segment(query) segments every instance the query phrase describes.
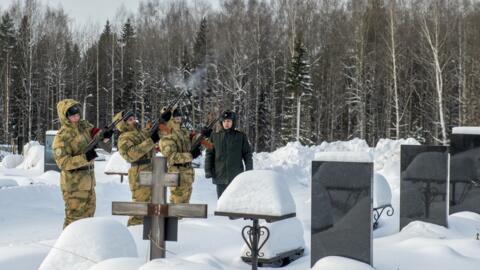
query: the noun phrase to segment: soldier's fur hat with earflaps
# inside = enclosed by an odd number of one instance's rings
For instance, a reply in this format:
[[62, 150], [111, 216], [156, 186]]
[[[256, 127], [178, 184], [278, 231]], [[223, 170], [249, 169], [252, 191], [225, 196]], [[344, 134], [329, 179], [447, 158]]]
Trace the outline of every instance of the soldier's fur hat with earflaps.
[[227, 119], [233, 120], [232, 121], [232, 128], [230, 129], [235, 129], [237, 118], [237, 116], [235, 112], [231, 110], [226, 110], [222, 113], [221, 120], [222, 122]]

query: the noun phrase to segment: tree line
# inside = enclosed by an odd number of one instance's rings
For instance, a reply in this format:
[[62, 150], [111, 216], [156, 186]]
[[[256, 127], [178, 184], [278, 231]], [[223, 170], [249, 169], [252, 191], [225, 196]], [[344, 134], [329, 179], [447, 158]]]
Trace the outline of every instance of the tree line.
[[223, 0], [218, 7], [210, 5], [208, 1], [170, 1], [144, 0], [134, 13], [120, 8], [114, 19], [99, 27], [95, 25], [73, 26], [69, 17], [62, 9], [45, 6], [34, 0], [25, 0], [2, 8], [0, 24], [0, 143], [24, 142], [34, 139], [43, 141], [46, 130], [60, 128], [56, 112], [56, 103], [63, 98], [73, 98], [84, 104], [85, 118], [100, 127], [109, 123], [114, 113], [123, 110], [135, 110], [142, 125], [159, 116], [160, 109], [186, 89], [192, 93], [182, 100], [181, 107], [188, 120], [187, 126], [197, 129], [211, 121], [224, 109], [234, 109], [239, 115], [238, 128], [247, 133], [255, 151], [271, 151], [297, 138], [297, 119], [299, 115], [299, 140], [304, 144], [317, 144], [323, 141], [344, 140], [359, 137], [374, 145], [379, 138], [413, 137], [424, 143], [446, 144], [452, 126], [480, 125], [480, 3], [476, 0], [297, 0]]

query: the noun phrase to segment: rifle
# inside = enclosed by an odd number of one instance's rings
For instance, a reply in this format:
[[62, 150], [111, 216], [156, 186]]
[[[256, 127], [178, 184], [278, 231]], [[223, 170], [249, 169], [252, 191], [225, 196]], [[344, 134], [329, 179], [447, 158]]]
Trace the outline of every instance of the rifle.
[[104, 133], [108, 131], [112, 131], [115, 127], [120, 121], [123, 121], [134, 115], [133, 112], [129, 111], [122, 115], [122, 118], [118, 119], [115, 121], [111, 123], [105, 128], [100, 130], [95, 136], [83, 150], [82, 152], [85, 153], [95, 148], [100, 141], [104, 139]]
[[[195, 139], [195, 140], [192, 144], [191, 150], [193, 150], [202, 145], [208, 149], [213, 149], [213, 145], [209, 142], [205, 140], [205, 136], [201, 134]], [[209, 124], [206, 128], [208, 129], [212, 129], [217, 122], [220, 121], [221, 117], [222, 116], [219, 116], [211, 122]]]
[[190, 94], [188, 90], [187, 89], [183, 89], [180, 93], [173, 101], [169, 103], [167, 107], [165, 107], [165, 111], [171, 111], [185, 95], [190, 96]]

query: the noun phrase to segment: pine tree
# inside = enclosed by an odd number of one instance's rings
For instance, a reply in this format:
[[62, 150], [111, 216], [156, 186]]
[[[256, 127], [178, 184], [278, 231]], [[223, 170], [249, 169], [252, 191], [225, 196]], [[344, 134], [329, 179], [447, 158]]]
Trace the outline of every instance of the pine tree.
[[135, 99], [134, 95], [136, 82], [135, 83], [136, 71], [135, 61], [136, 59], [136, 36], [135, 31], [130, 19], [128, 19], [123, 26], [121, 35], [120, 44], [121, 49], [120, 56], [121, 67], [120, 74], [121, 85], [120, 86], [120, 99], [119, 110], [128, 110], [132, 108]]
[[2, 99], [3, 103], [1, 114], [4, 118], [2, 122], [4, 125], [3, 129], [4, 141], [9, 143], [11, 136], [10, 132], [13, 124], [10, 122], [12, 114], [12, 82], [12, 71], [14, 67], [12, 57], [13, 59], [13, 51], [16, 42], [14, 26], [13, 20], [7, 12], [1, 17], [0, 32], [0, 55], [1, 69], [2, 73], [0, 74], [1, 78]]
[[300, 142], [307, 144], [311, 144], [313, 131], [311, 128], [312, 126], [310, 115], [312, 108], [311, 99], [313, 91], [313, 84], [311, 83], [310, 66], [305, 46], [303, 44], [302, 35], [298, 35], [295, 43], [294, 54], [291, 61], [287, 76], [287, 95], [285, 103], [285, 110], [284, 121], [282, 129], [282, 139], [284, 143], [295, 140], [296, 138], [297, 116], [297, 106], [300, 100], [301, 107], [300, 116]]
[[208, 79], [208, 54], [207, 39], [208, 29], [206, 17], [203, 17], [201, 21], [200, 26], [195, 39], [193, 51], [193, 60], [191, 74], [193, 73], [195, 77], [191, 79], [195, 86], [194, 92], [195, 94], [195, 100], [193, 100], [193, 108], [192, 112], [194, 117], [192, 121], [194, 126], [203, 123], [205, 118], [205, 108], [210, 107], [206, 104], [211, 104], [210, 100], [211, 98], [211, 89], [207, 83]]
[[103, 126], [112, 120], [111, 119], [110, 112], [109, 108], [111, 91], [110, 86], [110, 79], [111, 65], [110, 61], [111, 57], [111, 52], [112, 32], [110, 22], [107, 20], [102, 33], [99, 40], [97, 50], [97, 54], [96, 85], [96, 114], [97, 112], [96, 121], [96, 126]]

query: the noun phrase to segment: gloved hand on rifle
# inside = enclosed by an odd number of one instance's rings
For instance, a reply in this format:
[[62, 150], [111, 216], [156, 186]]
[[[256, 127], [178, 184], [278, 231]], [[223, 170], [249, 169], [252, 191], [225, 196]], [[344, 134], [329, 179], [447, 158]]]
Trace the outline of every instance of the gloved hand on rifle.
[[172, 113], [170, 110], [166, 110], [166, 108], [163, 108], [162, 111], [160, 118], [162, 120], [160, 121], [167, 122], [171, 119]]
[[156, 143], [160, 140], [160, 137], [158, 133], [158, 129], [154, 130], [150, 137], [151, 137], [151, 138], [155, 144]]
[[89, 160], [89, 162], [94, 159], [98, 156], [95, 150], [93, 149], [96, 147], [93, 148], [85, 153], [85, 155], [88, 162]]
[[191, 155], [192, 153], [192, 158], [195, 159], [200, 156], [201, 156], [201, 153], [200, 146], [199, 146], [195, 148], [190, 151]]
[[114, 132], [113, 128], [112, 130], [108, 130], [108, 127], [104, 127], [104, 131], [103, 136], [104, 139], [110, 139], [112, 136]]
[[211, 135], [213, 131], [213, 129], [212, 128], [204, 127], [203, 127], [201, 131], [202, 136], [206, 137], [204, 138], [209, 138]]

